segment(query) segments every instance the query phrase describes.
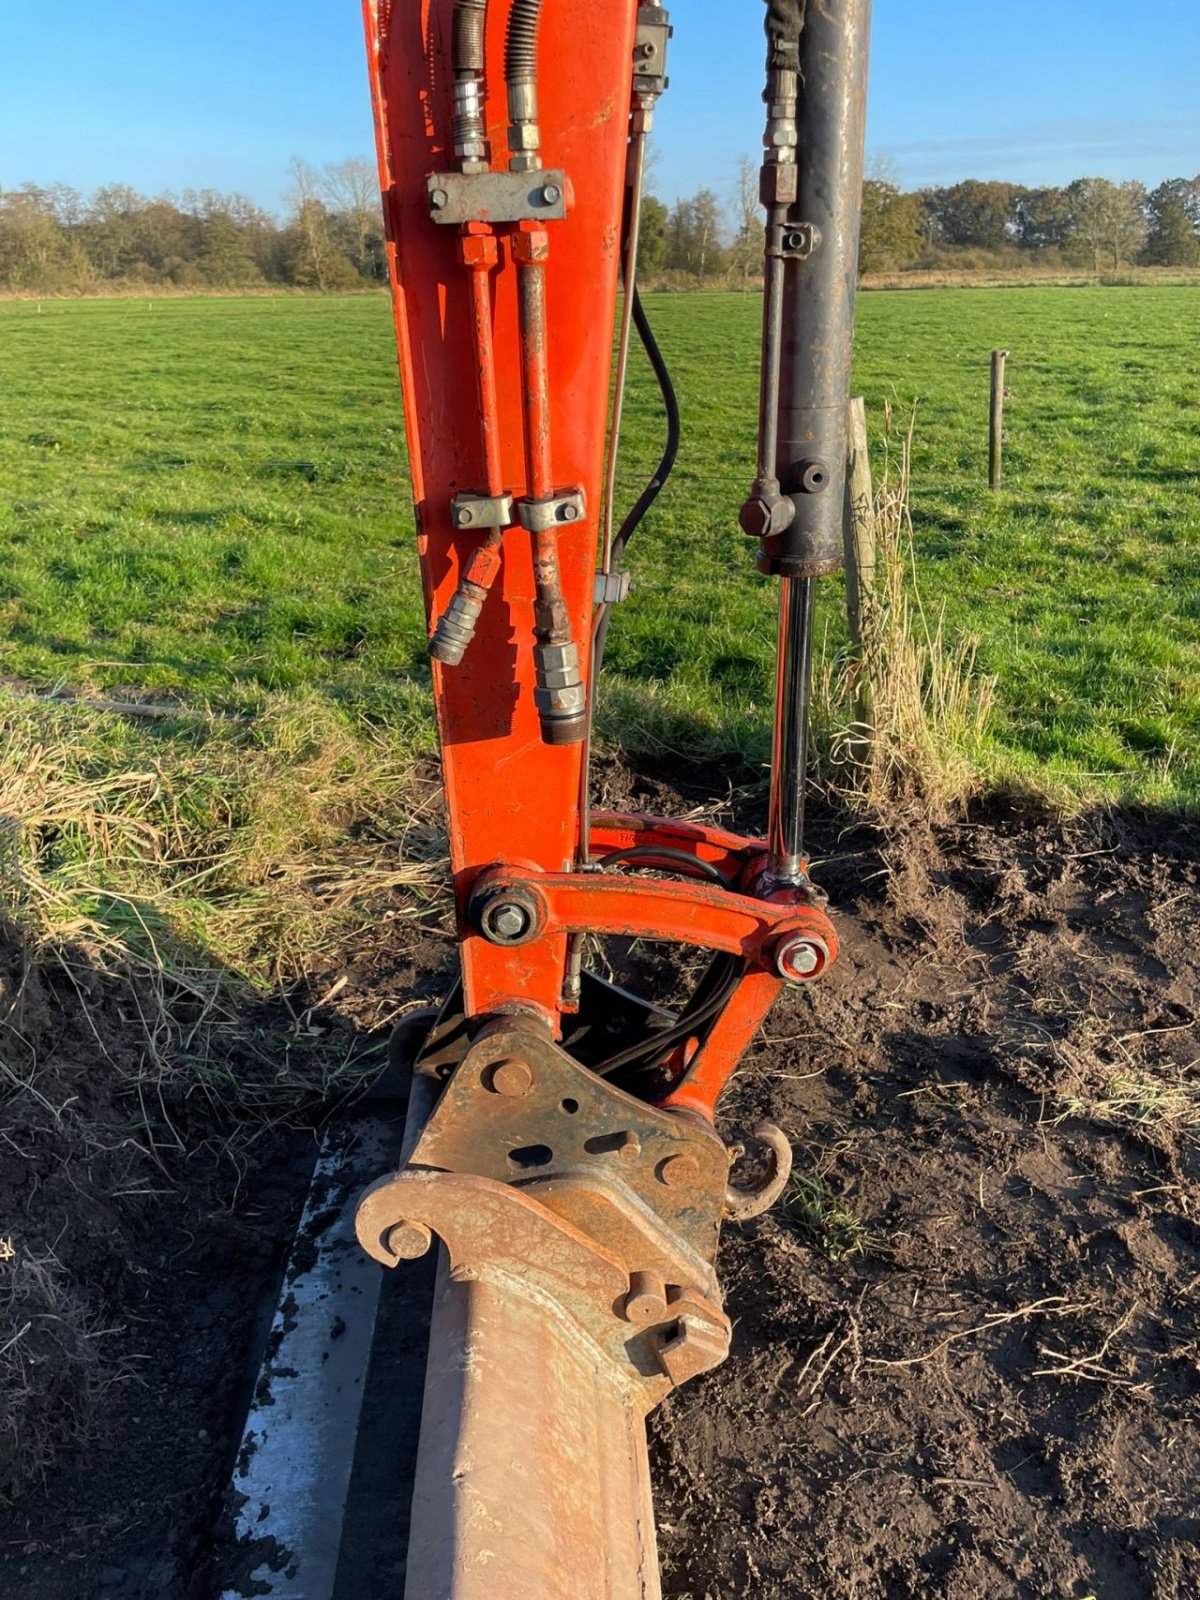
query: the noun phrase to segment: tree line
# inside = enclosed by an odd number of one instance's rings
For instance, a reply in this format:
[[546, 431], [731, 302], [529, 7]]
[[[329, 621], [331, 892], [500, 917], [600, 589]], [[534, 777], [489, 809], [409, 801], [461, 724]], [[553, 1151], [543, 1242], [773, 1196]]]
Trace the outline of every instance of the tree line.
[[273, 285], [327, 291], [384, 284], [387, 276], [386, 253], [375, 164], [353, 159], [316, 169], [298, 159], [292, 163], [289, 213], [281, 220], [244, 197], [205, 190], [149, 198], [124, 185], [107, 185], [86, 198], [65, 184], [0, 190], [0, 289], [46, 293], [96, 292], [108, 287], [173, 286], [185, 289], [243, 289]]
[[[383, 285], [388, 273], [375, 167], [363, 159], [315, 167], [297, 159], [292, 164], [288, 213], [280, 219], [242, 196], [204, 190], [148, 198], [121, 184], [103, 187], [87, 198], [63, 185], [0, 190], [0, 290], [46, 293], [97, 292], [109, 287], [248, 288], [273, 285], [327, 291]], [[865, 273], [923, 268], [969, 271], [1037, 264], [1104, 271], [1134, 264], [1200, 268], [1200, 177], [1169, 179], [1152, 190], [1139, 183], [1083, 177], [1060, 188], [969, 180], [946, 187], [904, 190], [887, 169], [876, 167], [865, 183], [860, 267]], [[640, 269], [648, 282], [671, 288], [702, 284], [752, 287], [761, 277], [763, 229], [756, 162], [742, 159], [732, 193], [722, 196], [709, 187], [669, 204], [649, 193], [641, 211]]]
[[[873, 272], [918, 269], [991, 270], [1033, 263], [1053, 267], [1085, 267], [1098, 272], [1130, 265], [1200, 267], [1200, 177], [1169, 179], [1152, 190], [1140, 183], [1085, 177], [1061, 187], [1030, 187], [1006, 182], [970, 180], [943, 187], [905, 191], [885, 167], [875, 167], [864, 184], [860, 271]], [[740, 164], [736, 192], [725, 201], [710, 187], [668, 206], [652, 195], [643, 204], [640, 260], [643, 273], [651, 280], [744, 283], [760, 275], [763, 225], [757, 198], [757, 166], [747, 159]]]

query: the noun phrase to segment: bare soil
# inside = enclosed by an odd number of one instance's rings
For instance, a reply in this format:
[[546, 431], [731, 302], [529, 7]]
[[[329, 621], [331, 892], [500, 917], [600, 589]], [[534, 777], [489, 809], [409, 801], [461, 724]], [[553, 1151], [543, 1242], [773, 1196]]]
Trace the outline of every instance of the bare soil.
[[[673, 1600], [919, 1600], [1200, 1600], [1200, 1028], [1197, 1013], [1200, 830], [1180, 819], [1106, 812], [1068, 822], [996, 807], [950, 827], [900, 819], [887, 832], [819, 823], [820, 879], [831, 892], [843, 941], [842, 962], [818, 989], [783, 1000], [727, 1098], [727, 1132], [767, 1114], [797, 1145], [797, 1181], [779, 1212], [725, 1234], [720, 1267], [737, 1330], [729, 1363], [673, 1397], [653, 1419], [653, 1452], [665, 1593]], [[231, 1146], [227, 1116], [185, 1076], [166, 1083], [161, 1119], [128, 1099], [142, 1037], [128, 988], [96, 974], [85, 993], [29, 959], [9, 932], [4, 1044], [20, 1071], [0, 1083], [0, 1230], [29, 1255], [55, 1250], [58, 1284], [99, 1356], [90, 1370], [63, 1359], [88, 1442], [61, 1439], [54, 1461], [0, 1512], [0, 1595], [15, 1600], [211, 1600], [213, 1535], [253, 1368], [315, 1147], [304, 1128]], [[308, 1020], [344, 1053], [380, 1043], [397, 1002], [439, 994], [453, 953], [445, 937], [381, 915], [334, 1004]], [[609, 798], [677, 813], [712, 797], [693, 781], [672, 785], [611, 770]], [[296, 1042], [291, 1018], [263, 1013], [228, 1066], [249, 1074]], [[34, 1091], [58, 1106], [74, 1095], [88, 1115], [49, 1117]], [[738, 826], [760, 826], [753, 802], [729, 808]], [[24, 1401], [51, 1415], [53, 1383]]]
[[728, 1364], [668, 1401], [654, 1423], [657, 1502], [666, 1594], [678, 1600], [821, 1596], [831, 1600], [1190, 1600], [1200, 1596], [1200, 1049], [1197, 1004], [1198, 835], [1195, 827], [1142, 817], [1099, 815], [1066, 824], [998, 812], [963, 826], [843, 837], [819, 874], [839, 909], [842, 961], [818, 992], [782, 1001], [724, 1108], [734, 1123], [769, 1114], [796, 1142], [798, 1182], [783, 1209], [725, 1236], [720, 1267], [737, 1330]]

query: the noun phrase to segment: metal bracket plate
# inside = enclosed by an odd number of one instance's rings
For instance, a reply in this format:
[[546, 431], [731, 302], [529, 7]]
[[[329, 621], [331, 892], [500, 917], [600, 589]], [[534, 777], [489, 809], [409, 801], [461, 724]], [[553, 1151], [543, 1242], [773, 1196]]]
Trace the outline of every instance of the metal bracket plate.
[[636, 95], [658, 96], [669, 86], [666, 70], [668, 41], [673, 35], [666, 9], [657, 5], [641, 5], [638, 12], [638, 22], [634, 48], [634, 71], [633, 90]]
[[426, 184], [431, 216], [436, 223], [460, 225], [469, 222], [510, 223], [526, 220], [561, 220], [567, 215], [567, 191], [565, 173], [560, 170], [537, 170], [532, 172], [437, 173], [430, 176]]
[[[448, 1083], [412, 1157], [417, 1165], [471, 1173], [518, 1185], [621, 1255], [636, 1237], [634, 1265], [659, 1267], [669, 1280], [709, 1288], [728, 1176], [728, 1155], [716, 1134], [697, 1120], [652, 1108], [585, 1070], [550, 1041], [519, 1027], [498, 1027], [476, 1043]], [[599, 1204], [593, 1190], [597, 1184], [624, 1196], [623, 1205]]]
[[513, 496], [507, 492], [494, 496], [463, 492], [455, 495], [452, 501], [452, 516], [455, 526], [460, 528], [483, 529], [508, 527], [513, 521]]
[[517, 503], [517, 515], [521, 526], [530, 532], [542, 532], [577, 523], [583, 519], [586, 513], [585, 495], [581, 489], [566, 490], [543, 500], [522, 500]]

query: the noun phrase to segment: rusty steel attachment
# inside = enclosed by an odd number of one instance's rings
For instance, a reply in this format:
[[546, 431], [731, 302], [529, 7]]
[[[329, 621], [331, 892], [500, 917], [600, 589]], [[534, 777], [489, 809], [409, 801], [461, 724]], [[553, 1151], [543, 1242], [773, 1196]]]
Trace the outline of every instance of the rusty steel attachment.
[[712, 1266], [727, 1192], [728, 1154], [700, 1118], [657, 1110], [599, 1079], [534, 1028], [506, 1021], [488, 1027], [462, 1059], [438, 1099], [404, 1169], [370, 1187], [359, 1202], [355, 1228], [364, 1250], [387, 1267], [425, 1252], [436, 1233], [446, 1252], [435, 1301], [415, 1492], [407, 1595], [473, 1600], [510, 1596], [531, 1600], [655, 1600], [659, 1593], [644, 1417], [669, 1391], [725, 1360], [731, 1337]]

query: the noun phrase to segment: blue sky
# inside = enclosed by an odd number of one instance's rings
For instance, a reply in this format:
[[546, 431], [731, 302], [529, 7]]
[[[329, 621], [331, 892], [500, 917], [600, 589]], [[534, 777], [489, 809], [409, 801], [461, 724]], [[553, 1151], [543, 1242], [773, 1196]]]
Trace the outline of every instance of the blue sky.
[[[209, 0], [190, 7], [164, 0], [56, 0], [49, 5], [0, 0], [0, 186], [63, 180], [83, 189], [117, 180], [151, 192], [189, 187], [236, 189], [273, 208], [282, 203], [288, 160], [297, 153], [317, 164], [372, 150], [358, 4], [349, 0]], [[1147, 180], [1200, 172], [1200, 7], [1195, 0], [1148, 0], [1133, 13], [1117, 0], [1010, 0], [1002, 8], [983, 0], [876, 0], [869, 133], [870, 151], [888, 157], [910, 187], [972, 176], [1051, 184], [1083, 174]], [[728, 191], [738, 156], [758, 151], [762, 53], [760, 0], [675, 0], [671, 88], [658, 114], [656, 187], [668, 198], [704, 184]]]

